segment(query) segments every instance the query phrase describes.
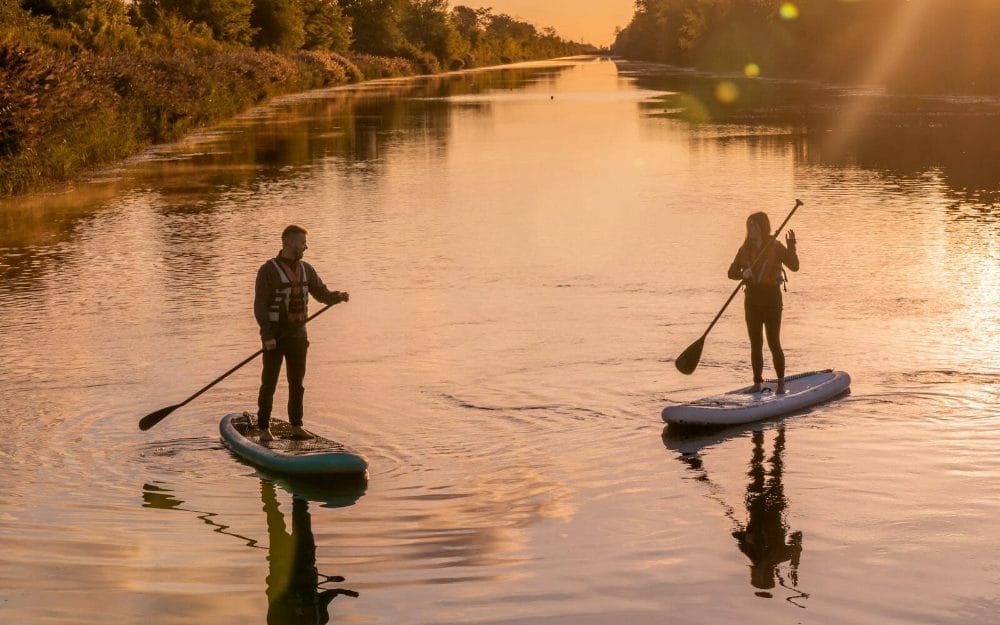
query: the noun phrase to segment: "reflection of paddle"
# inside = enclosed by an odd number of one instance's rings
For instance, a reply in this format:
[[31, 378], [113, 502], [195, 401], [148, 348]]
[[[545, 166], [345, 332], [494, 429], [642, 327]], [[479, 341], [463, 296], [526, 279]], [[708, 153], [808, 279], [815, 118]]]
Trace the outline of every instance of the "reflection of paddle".
[[[182, 402], [178, 404], [162, 408], [147, 415], [139, 421], [139, 428], [144, 431], [148, 430], [165, 418], [175, 410], [187, 404], [236, 371], [264, 352], [262, 348], [226, 372]], [[330, 308], [334, 304], [328, 304], [321, 309], [307, 318], [306, 322], [310, 321]]]
[[[693, 373], [699, 363], [706, 337], [731, 302], [744, 284], [746, 280], [741, 280], [701, 337], [688, 347], [675, 360], [675, 366], [682, 374], [689, 375]], [[767, 249], [775, 240], [796, 211], [804, 203], [797, 199], [793, 208], [785, 219], [775, 231], [768, 242], [761, 250], [751, 264], [751, 268], [755, 267], [762, 258]]]

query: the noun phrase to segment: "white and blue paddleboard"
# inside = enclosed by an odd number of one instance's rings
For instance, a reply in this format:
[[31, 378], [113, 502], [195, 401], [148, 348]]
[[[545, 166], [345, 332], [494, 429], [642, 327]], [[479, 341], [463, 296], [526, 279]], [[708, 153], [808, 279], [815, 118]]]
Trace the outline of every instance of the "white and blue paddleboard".
[[776, 382], [770, 381], [764, 385], [761, 391], [751, 393], [751, 386], [677, 405], [668, 406], [661, 411], [664, 422], [691, 425], [730, 425], [747, 423], [795, 412], [829, 400], [849, 391], [851, 377], [844, 371], [824, 370], [799, 374], [785, 378], [786, 394], [776, 395]]
[[253, 464], [276, 473], [298, 476], [359, 475], [367, 471], [368, 461], [361, 455], [338, 442], [313, 434], [313, 438], [303, 439], [293, 437], [290, 423], [271, 417], [270, 425], [274, 440], [266, 442], [260, 441], [260, 432], [254, 415], [245, 412], [228, 414], [220, 421], [220, 433], [226, 446], [241, 458]]

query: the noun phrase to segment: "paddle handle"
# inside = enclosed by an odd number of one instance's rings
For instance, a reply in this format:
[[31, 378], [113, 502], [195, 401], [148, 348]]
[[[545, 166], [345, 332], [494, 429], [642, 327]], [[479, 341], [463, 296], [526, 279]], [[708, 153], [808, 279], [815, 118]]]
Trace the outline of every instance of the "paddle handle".
[[793, 208], [776, 230], [772, 236], [771, 241], [772, 242], [776, 239], [781, 231], [782, 231], [799, 207], [803, 205], [803, 203], [800, 199], [796, 199], [795, 205]]

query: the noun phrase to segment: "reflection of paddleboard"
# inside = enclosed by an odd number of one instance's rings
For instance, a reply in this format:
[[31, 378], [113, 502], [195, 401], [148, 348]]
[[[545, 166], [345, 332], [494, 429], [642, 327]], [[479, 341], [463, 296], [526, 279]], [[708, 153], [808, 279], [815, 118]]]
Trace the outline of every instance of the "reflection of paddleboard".
[[220, 432], [225, 443], [231, 450], [246, 461], [274, 472], [288, 475], [311, 476], [346, 474], [354, 475], [362, 474], [367, 470], [368, 462], [364, 457], [337, 442], [318, 436], [307, 439], [296, 439], [292, 437], [290, 423], [271, 417], [270, 423], [275, 440], [261, 443], [255, 417], [248, 413], [234, 413], [224, 416], [220, 423]]
[[679, 423], [666, 423], [662, 433], [662, 441], [667, 450], [677, 452], [683, 457], [699, 455], [712, 448], [733, 439], [742, 438], [757, 429], [762, 429], [762, 424], [743, 424], [710, 426]]
[[785, 395], [775, 395], [775, 382], [766, 383], [761, 392], [750, 393], [750, 386], [722, 394], [703, 398], [691, 402], [664, 408], [661, 416], [665, 422], [695, 425], [722, 425], [747, 423], [800, 410], [831, 399], [849, 390], [851, 379], [846, 372], [826, 370], [800, 374], [785, 378], [786, 391]]

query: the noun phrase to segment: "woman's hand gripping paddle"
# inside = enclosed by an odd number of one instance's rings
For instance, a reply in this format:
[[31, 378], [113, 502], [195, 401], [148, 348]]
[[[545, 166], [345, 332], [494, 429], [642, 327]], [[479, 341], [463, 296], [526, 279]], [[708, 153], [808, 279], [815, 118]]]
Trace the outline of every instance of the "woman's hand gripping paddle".
[[[698, 366], [707, 336], [728, 306], [745, 283], [745, 279], [740, 281], [704, 333], [675, 359], [675, 366], [682, 374], [689, 375], [693, 373]], [[773, 234], [766, 245], [762, 247], [761, 251], [753, 261], [750, 267], [754, 267], [759, 263], [767, 249], [775, 240], [799, 207], [804, 204], [801, 200], [797, 199], [793, 208], [785, 219]]]

